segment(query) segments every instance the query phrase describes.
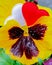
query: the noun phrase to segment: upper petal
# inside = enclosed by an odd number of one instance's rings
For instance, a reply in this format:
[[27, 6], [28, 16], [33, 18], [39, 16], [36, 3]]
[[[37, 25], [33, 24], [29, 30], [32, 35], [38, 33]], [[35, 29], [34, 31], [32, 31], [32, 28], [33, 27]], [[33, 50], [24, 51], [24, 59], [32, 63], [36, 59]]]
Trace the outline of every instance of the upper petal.
[[5, 24], [3, 23], [6, 18], [6, 17], [10, 16], [11, 12], [12, 9], [15, 4], [19, 3], [23, 3], [25, 1], [23, 0], [2, 0], [4, 1], [0, 0], [0, 25], [1, 25]]
[[25, 20], [23, 16], [22, 9], [23, 4], [19, 3], [21, 4], [17, 4], [13, 7], [12, 11], [12, 15], [16, 21], [18, 21], [21, 25], [22, 26], [26, 25], [26, 24]]

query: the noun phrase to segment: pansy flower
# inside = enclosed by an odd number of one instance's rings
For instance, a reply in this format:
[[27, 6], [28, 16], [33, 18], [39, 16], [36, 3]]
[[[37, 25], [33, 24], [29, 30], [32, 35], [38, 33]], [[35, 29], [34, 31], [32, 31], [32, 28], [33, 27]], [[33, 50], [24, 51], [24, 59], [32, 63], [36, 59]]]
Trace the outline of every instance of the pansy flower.
[[51, 37], [52, 31], [52, 27], [51, 29], [52, 25], [52, 18], [50, 14], [52, 12], [48, 11], [49, 9], [46, 10], [46, 9], [42, 7], [42, 8], [38, 5], [37, 4], [32, 2], [26, 2], [25, 4], [23, 0], [18, 1], [20, 0], [16, 1], [18, 0], [11, 1], [13, 0], [6, 1], [8, 0], [3, 0], [5, 1], [0, 1], [1, 5], [0, 10], [0, 16], [1, 26], [4, 21], [3, 27], [1, 28], [0, 29], [0, 48], [5, 48], [7, 54], [9, 54], [11, 58], [12, 58], [19, 61], [20, 62], [24, 64], [29, 65], [34, 63], [38, 61], [38, 58], [44, 59], [46, 58], [51, 54], [52, 46], [51, 47], [52, 43], [51, 45], [52, 39], [52, 35]]

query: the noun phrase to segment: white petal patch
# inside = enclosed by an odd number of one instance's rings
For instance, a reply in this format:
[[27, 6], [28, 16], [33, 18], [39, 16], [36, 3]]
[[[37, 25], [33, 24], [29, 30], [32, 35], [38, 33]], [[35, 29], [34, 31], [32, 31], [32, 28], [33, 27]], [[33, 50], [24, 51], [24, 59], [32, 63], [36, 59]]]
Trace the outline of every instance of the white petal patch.
[[4, 20], [4, 25], [6, 25], [9, 20], [14, 20], [14, 17], [12, 16], [8, 16], [10, 17], [6, 18], [5, 22]]
[[16, 21], [20, 23], [22, 27], [23, 26], [27, 24], [26, 23], [22, 13], [22, 8], [23, 4], [16, 4], [12, 10], [12, 15]]

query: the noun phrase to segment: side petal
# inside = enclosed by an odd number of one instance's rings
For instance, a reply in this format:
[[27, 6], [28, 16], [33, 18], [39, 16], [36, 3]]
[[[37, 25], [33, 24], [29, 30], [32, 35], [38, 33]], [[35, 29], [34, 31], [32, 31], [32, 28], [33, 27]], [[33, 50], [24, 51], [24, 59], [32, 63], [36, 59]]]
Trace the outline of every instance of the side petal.
[[0, 47], [3, 48], [7, 48], [7, 49], [12, 45], [14, 45], [12, 44], [16, 42], [16, 39], [10, 39], [9, 35], [8, 30], [15, 26], [20, 27], [20, 24], [18, 23], [14, 20], [9, 20], [6, 25], [1, 28], [0, 29]]
[[45, 24], [47, 27], [47, 29], [44, 36], [42, 40], [38, 40], [36, 41], [40, 41], [39, 42], [42, 46], [43, 48], [43, 46], [49, 50], [51, 51], [52, 49], [52, 17], [48, 16], [49, 17], [42, 17], [36, 22], [40, 24]]

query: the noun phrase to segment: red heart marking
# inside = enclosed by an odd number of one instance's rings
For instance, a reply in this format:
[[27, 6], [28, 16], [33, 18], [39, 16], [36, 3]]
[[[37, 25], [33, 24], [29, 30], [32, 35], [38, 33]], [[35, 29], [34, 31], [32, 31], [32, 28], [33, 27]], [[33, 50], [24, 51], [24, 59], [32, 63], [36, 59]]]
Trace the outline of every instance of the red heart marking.
[[37, 20], [38, 19], [42, 16], [49, 16], [49, 15], [47, 11], [42, 9], [38, 9], [38, 6], [36, 4], [31, 2], [28, 2], [24, 4], [22, 8], [22, 12], [28, 26], [33, 25]]

